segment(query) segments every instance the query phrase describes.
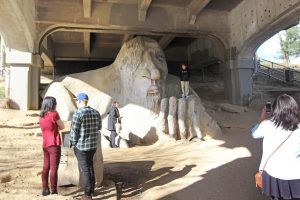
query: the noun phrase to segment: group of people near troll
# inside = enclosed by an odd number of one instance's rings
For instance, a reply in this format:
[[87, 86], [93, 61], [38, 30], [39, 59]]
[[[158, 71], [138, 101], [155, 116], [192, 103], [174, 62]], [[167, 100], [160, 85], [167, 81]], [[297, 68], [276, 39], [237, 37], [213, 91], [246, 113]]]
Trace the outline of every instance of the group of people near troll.
[[[265, 107], [263, 107], [259, 123], [251, 130], [253, 138], [263, 138], [263, 151], [258, 173], [260, 174], [262, 182], [262, 193], [275, 200], [288, 200], [286, 199], [300, 200], [300, 129], [299, 108], [297, 103], [294, 98], [286, 94], [283, 94], [276, 98], [273, 103], [270, 110]], [[81, 199], [86, 200], [91, 200], [95, 189], [95, 178], [93, 164], [93, 157], [97, 149], [99, 133], [102, 127], [101, 117], [98, 111], [88, 106], [88, 95], [84, 93], [79, 93], [76, 97], [76, 101], [78, 109], [73, 115], [70, 132], [70, 148], [74, 148], [74, 152], [78, 162], [79, 168], [83, 176], [84, 188], [84, 194]], [[64, 125], [56, 111], [56, 99], [53, 97], [45, 97], [43, 101], [39, 119], [43, 137], [43, 144], [44, 160], [42, 176], [42, 195], [57, 194], [57, 174], [61, 153], [61, 138], [58, 131], [64, 129]], [[118, 108], [118, 102], [114, 101], [111, 108], [108, 113], [108, 125], [107, 127], [111, 134], [109, 139], [113, 148], [118, 147], [115, 140], [117, 134], [120, 128], [119, 126], [121, 117]], [[187, 99], [189, 84], [189, 73], [186, 65], [181, 65], [181, 75], [182, 97]], [[50, 190], [48, 181], [50, 174]]]
[[[91, 200], [95, 189], [95, 175], [93, 165], [93, 158], [96, 151], [97, 150], [99, 133], [102, 127], [101, 117], [98, 111], [88, 106], [88, 102], [89, 98], [87, 94], [83, 93], [79, 93], [76, 97], [76, 103], [78, 108], [73, 115], [70, 131], [70, 138], [69, 147], [74, 149], [74, 153], [78, 161], [79, 169], [83, 176], [84, 190], [84, 194], [81, 199], [84, 200]], [[61, 147], [62, 141], [58, 130], [64, 129], [64, 125], [59, 116], [56, 110], [57, 101], [54, 97], [47, 96], [43, 100], [39, 117], [40, 126], [42, 131], [43, 139], [43, 145], [44, 159], [42, 177], [42, 195], [45, 196], [51, 194], [57, 194], [58, 169], [61, 155]], [[117, 128], [115, 124], [119, 122], [120, 117], [118, 109], [118, 104], [115, 100], [109, 112], [108, 128], [115, 137]], [[118, 147], [115, 143], [114, 139], [111, 135], [111, 143], [112, 147]], [[49, 186], [49, 174], [50, 176], [50, 189]]]

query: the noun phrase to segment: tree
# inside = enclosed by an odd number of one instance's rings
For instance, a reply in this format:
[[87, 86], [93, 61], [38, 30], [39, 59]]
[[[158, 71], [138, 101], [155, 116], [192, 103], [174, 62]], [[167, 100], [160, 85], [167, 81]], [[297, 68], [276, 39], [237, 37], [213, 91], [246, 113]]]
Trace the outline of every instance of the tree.
[[279, 33], [278, 34], [279, 37], [281, 50], [280, 50], [282, 55], [280, 56], [288, 63], [290, 63], [290, 57], [296, 57], [300, 56], [300, 29], [299, 25], [297, 26], [295, 26]]

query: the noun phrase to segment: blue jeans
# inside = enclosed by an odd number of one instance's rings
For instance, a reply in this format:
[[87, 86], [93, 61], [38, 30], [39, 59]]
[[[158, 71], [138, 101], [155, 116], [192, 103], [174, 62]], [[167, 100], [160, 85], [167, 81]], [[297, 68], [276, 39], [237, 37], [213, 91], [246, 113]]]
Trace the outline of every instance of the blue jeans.
[[95, 185], [95, 177], [93, 163], [93, 158], [96, 151], [96, 148], [95, 150], [85, 151], [81, 151], [75, 147], [74, 150], [75, 155], [78, 161], [79, 167], [81, 172], [83, 176], [84, 188], [84, 194], [88, 196], [90, 196], [94, 193]]

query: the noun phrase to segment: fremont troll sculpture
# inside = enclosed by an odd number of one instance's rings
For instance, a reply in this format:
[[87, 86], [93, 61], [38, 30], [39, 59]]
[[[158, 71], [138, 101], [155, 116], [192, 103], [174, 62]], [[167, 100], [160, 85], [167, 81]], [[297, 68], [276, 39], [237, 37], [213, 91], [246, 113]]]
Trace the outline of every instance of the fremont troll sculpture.
[[[119, 101], [120, 105], [120, 113], [122, 117], [122, 128], [120, 136], [123, 143], [126, 147], [126, 141], [133, 143], [137, 143], [141, 142], [149, 144], [153, 143], [157, 141], [183, 139], [190, 139], [194, 137], [202, 138], [206, 135], [213, 137], [221, 134], [221, 130], [217, 123], [209, 116], [196, 93], [190, 88], [192, 93], [189, 98], [185, 99], [180, 98], [180, 82], [178, 78], [168, 74], [167, 66], [164, 54], [156, 41], [145, 37], [135, 37], [123, 45], [115, 60], [111, 65], [98, 69], [80, 73], [72, 74], [58, 79], [50, 85], [44, 95], [47, 96], [54, 96], [57, 100], [58, 105], [57, 109], [62, 119], [66, 121], [71, 120], [72, 115], [76, 108], [72, 97], [81, 92], [87, 93], [90, 98], [89, 105], [99, 111], [102, 116], [103, 122], [102, 134], [107, 135], [110, 133], [106, 129], [107, 112], [110, 107], [113, 100]], [[103, 136], [101, 140], [106, 140]]]

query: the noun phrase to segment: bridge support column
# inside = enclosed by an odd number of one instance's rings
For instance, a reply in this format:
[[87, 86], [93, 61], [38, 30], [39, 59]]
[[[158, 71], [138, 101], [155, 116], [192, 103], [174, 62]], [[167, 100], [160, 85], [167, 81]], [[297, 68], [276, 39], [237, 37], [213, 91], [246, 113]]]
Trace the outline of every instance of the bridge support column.
[[253, 59], [240, 59], [236, 60], [229, 60], [227, 64], [227, 68], [224, 73], [224, 83], [225, 93], [231, 102], [231, 103], [241, 105], [248, 105], [249, 103], [250, 98], [252, 94], [252, 82], [253, 84], [252, 76], [254, 68], [254, 63]]
[[40, 72], [40, 67], [42, 63], [41, 59], [39, 55], [34, 55], [30, 53], [12, 50], [6, 53], [6, 63], [10, 65], [10, 70], [9, 93], [9, 97], [11, 101], [11, 107], [17, 109], [25, 110], [34, 109], [39, 109], [39, 94]]

